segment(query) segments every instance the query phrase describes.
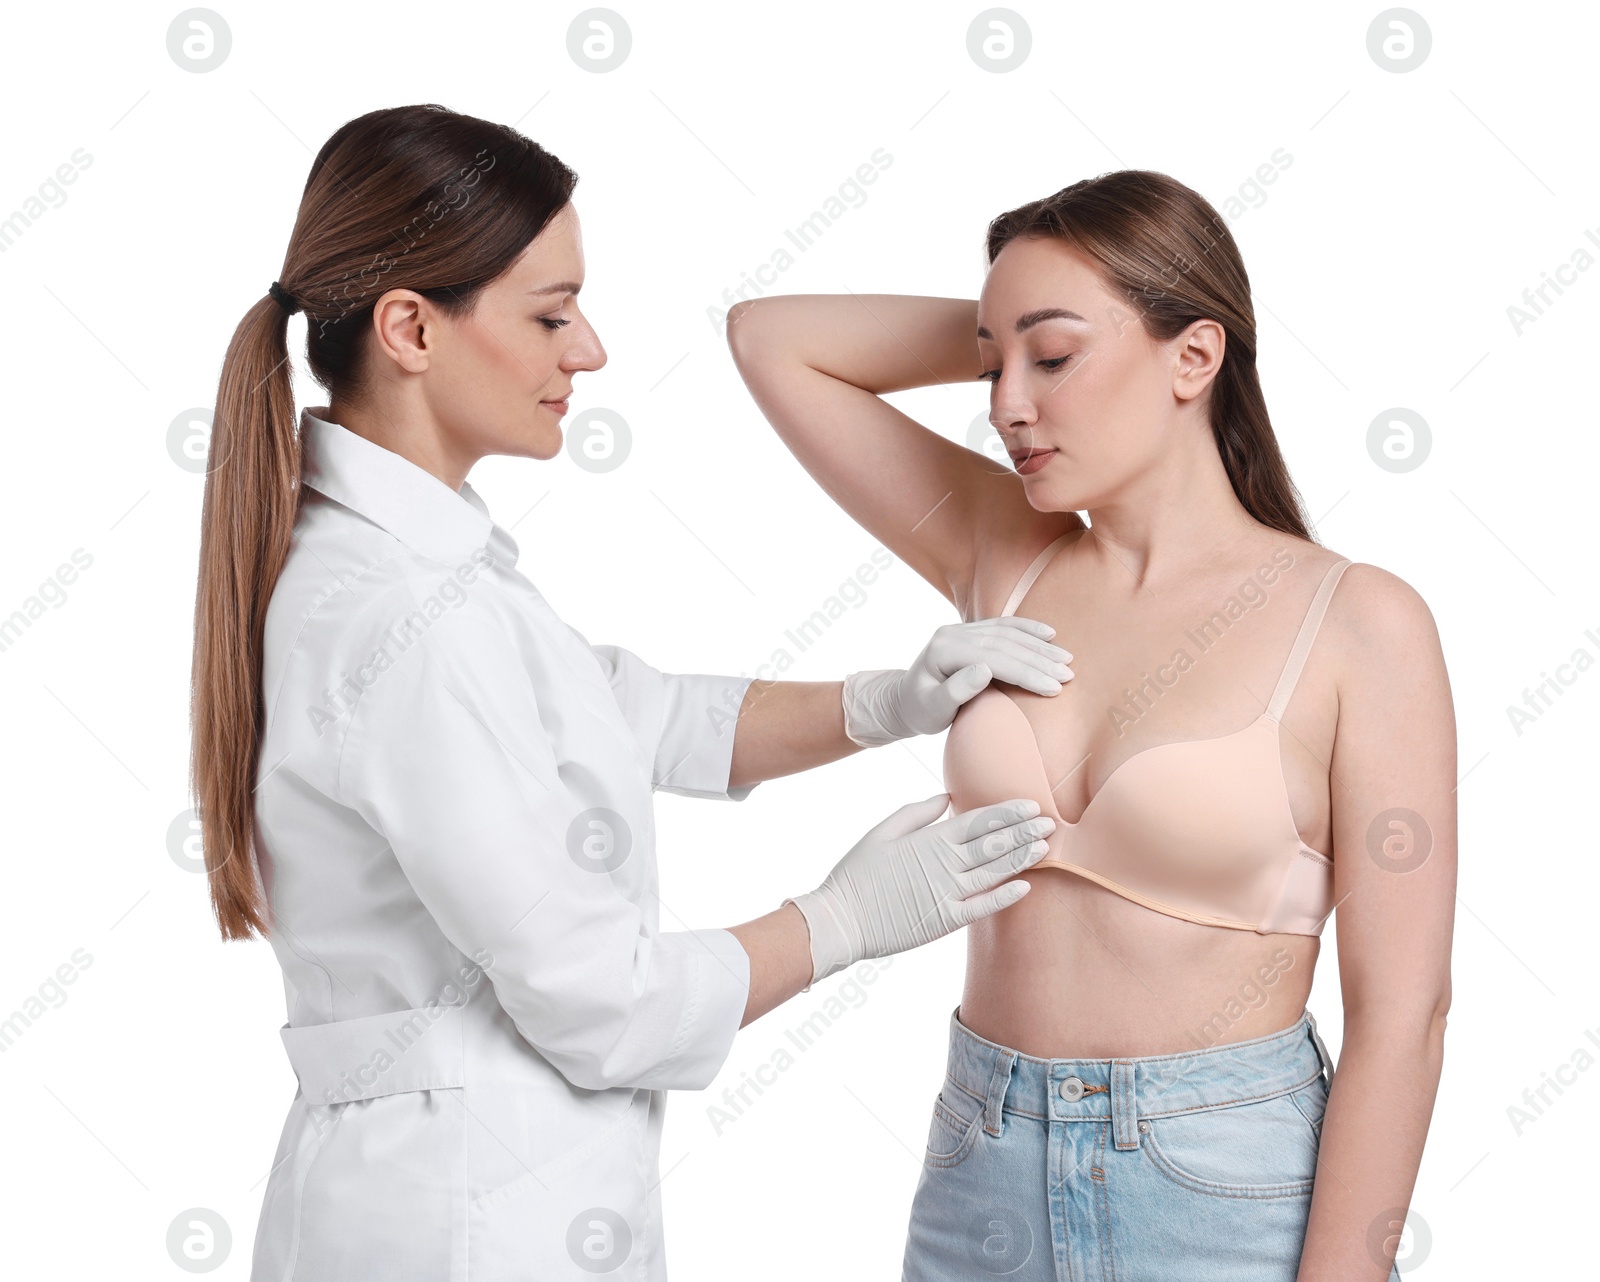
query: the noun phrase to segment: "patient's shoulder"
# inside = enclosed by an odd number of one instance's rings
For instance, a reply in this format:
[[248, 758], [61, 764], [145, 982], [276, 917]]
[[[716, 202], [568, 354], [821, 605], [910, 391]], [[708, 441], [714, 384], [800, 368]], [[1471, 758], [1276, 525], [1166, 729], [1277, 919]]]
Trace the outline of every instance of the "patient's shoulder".
[[[1063, 534], [1075, 533], [1079, 536], [1088, 529], [1076, 512], [1048, 514], [1049, 521], [1037, 520], [1014, 531], [984, 540], [974, 551], [972, 580], [957, 601], [964, 622], [998, 616], [1012, 592], [1036, 558]], [[1052, 556], [1052, 561], [1077, 540], [1069, 539]], [[1047, 514], [1033, 513], [1036, 518]]]

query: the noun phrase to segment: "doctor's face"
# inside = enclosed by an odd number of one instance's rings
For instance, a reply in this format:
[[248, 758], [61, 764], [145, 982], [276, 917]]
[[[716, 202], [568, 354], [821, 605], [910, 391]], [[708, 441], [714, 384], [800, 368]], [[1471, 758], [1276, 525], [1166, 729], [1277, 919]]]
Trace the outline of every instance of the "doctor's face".
[[473, 312], [458, 319], [444, 317], [433, 328], [427, 394], [435, 419], [469, 457], [496, 454], [549, 459], [561, 451], [561, 423], [577, 372], [599, 370], [608, 358], [595, 332], [579, 308], [577, 296], [585, 275], [579, 220], [571, 203], [556, 214], [505, 275], [481, 289]]
[[1094, 262], [1060, 239], [1021, 236], [1007, 243], [990, 266], [978, 304], [978, 345], [984, 378], [992, 383], [990, 418], [1023, 481], [1030, 504], [1039, 511], [1081, 511], [1100, 507], [1156, 462], [1175, 428], [1180, 402], [1174, 396], [1175, 355], [1182, 338], [1170, 344], [1154, 344], [1138, 319], [1132, 303], [1107, 289]]

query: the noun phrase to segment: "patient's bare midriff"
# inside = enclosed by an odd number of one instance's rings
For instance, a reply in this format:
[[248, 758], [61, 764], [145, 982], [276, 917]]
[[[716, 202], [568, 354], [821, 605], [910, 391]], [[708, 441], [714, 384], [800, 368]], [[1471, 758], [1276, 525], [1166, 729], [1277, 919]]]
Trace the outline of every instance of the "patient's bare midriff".
[[1062, 869], [1025, 870], [1031, 890], [1020, 902], [967, 927], [968, 963], [959, 1019], [977, 1035], [1035, 1057], [1056, 1058], [1158, 1055], [1212, 1047], [1270, 1034], [1294, 1024], [1306, 1005], [1319, 946], [1315, 936], [1260, 934], [1197, 924], [1157, 913]]

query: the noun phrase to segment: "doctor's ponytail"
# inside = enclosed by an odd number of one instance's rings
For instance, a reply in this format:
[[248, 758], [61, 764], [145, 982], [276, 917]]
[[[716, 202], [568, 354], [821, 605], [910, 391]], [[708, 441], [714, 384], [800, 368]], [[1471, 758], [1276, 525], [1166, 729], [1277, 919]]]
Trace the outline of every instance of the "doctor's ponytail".
[[[482, 288], [503, 274], [570, 199], [578, 177], [565, 164], [514, 129], [428, 104], [377, 110], [343, 124], [324, 144], [312, 164], [277, 283], [304, 311], [309, 372], [336, 400], [360, 401], [365, 355], [375, 301], [390, 288], [414, 289], [453, 317], [470, 313]], [[212, 905], [224, 940], [270, 934], [265, 887], [255, 842], [254, 801], [264, 723], [262, 654], [266, 608], [288, 556], [300, 497], [301, 449], [291, 375], [287, 309], [265, 287], [239, 323], [224, 356], [215, 406], [202, 509], [192, 671], [190, 787], [200, 827]]]

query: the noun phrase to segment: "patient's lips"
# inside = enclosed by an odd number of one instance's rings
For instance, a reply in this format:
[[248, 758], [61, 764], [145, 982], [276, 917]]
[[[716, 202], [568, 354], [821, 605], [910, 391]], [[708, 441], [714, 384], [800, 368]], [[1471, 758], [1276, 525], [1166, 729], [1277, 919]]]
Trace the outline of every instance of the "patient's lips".
[[1018, 474], [1029, 475], [1041, 470], [1058, 451], [1051, 449], [1034, 449], [1018, 452], [1012, 455]]

